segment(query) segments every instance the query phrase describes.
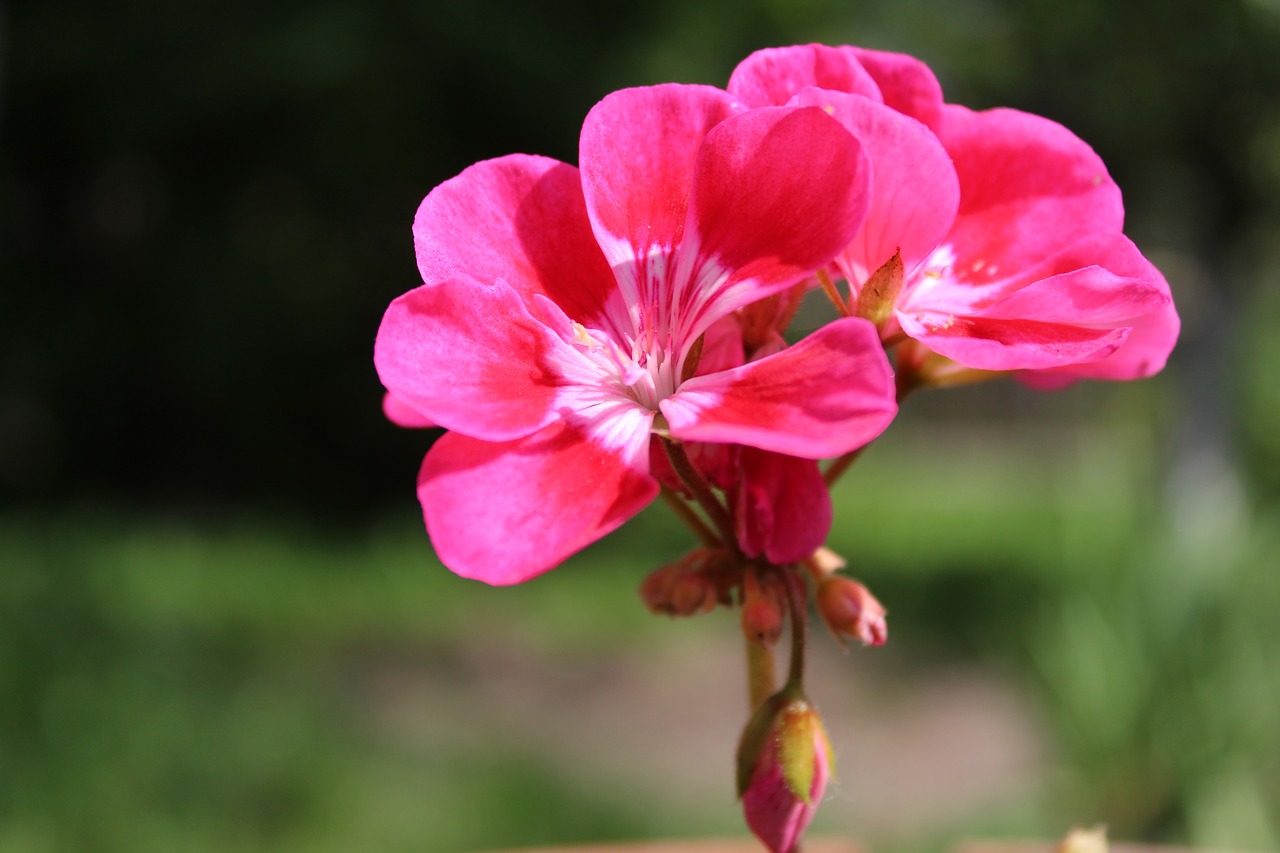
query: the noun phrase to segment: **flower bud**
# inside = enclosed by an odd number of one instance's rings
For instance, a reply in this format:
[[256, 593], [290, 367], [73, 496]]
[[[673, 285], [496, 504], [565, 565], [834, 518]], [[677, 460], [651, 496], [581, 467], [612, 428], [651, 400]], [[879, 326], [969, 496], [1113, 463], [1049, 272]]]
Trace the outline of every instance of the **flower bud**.
[[817, 609], [828, 626], [838, 639], [845, 637], [855, 637], [865, 646], [881, 646], [887, 641], [886, 610], [864, 585], [847, 577], [833, 575], [820, 584], [817, 594]]
[[782, 591], [777, 583], [771, 583], [769, 578], [761, 578], [756, 570], [752, 569], [745, 572], [743, 584], [741, 620], [743, 632], [749, 641], [768, 646], [776, 644], [781, 636], [784, 625]]
[[718, 603], [726, 603], [728, 594], [724, 577], [722, 553], [705, 549], [696, 549], [675, 562], [663, 566], [649, 574], [642, 583], [639, 590], [642, 601], [651, 612], [673, 616], [687, 616], [710, 611]]
[[778, 694], [764, 703], [749, 722], [739, 749], [739, 784], [746, 822], [758, 839], [773, 853], [793, 853], [812, 819], [832, 773], [833, 762], [829, 744], [819, 716], [808, 702], [800, 698], [787, 699]]

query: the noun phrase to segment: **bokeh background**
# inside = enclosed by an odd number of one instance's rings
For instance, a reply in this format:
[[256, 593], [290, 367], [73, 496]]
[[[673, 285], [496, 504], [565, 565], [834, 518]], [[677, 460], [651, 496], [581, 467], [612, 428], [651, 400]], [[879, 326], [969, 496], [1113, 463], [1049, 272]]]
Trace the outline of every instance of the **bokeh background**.
[[1033, 110], [1065, 123], [1097, 148], [1126, 193], [1129, 233], [1168, 275], [1185, 322], [1182, 343], [1162, 377], [1128, 386], [1081, 385], [1050, 396], [1003, 384], [918, 395], [839, 488], [833, 544], [891, 608], [891, 645], [843, 655], [821, 636], [811, 692], [828, 719], [841, 775], [816, 829], [860, 836], [880, 850], [932, 850], [965, 836], [1054, 837], [1073, 823], [1108, 822], [1115, 837], [1253, 850], [1280, 849], [1280, 94], [1280, 4], [1273, 0], [657, 0], [642, 4], [506, 0], [225, 0], [29, 1], [0, 7], [0, 851], [451, 851], [618, 838], [741, 834], [728, 760], [745, 712], [737, 628], [728, 613], [675, 623], [646, 615], [633, 592], [646, 571], [686, 549], [690, 537], [656, 511], [533, 584], [497, 591], [453, 578], [432, 557], [413, 496], [413, 477], [430, 437], [383, 422], [370, 348], [385, 303], [417, 282], [408, 225], [422, 195], [475, 160], [521, 150], [575, 161], [577, 128], [592, 103], [614, 88], [673, 80], [720, 84], [754, 48], [818, 40], [908, 51], [931, 63], [952, 102]]

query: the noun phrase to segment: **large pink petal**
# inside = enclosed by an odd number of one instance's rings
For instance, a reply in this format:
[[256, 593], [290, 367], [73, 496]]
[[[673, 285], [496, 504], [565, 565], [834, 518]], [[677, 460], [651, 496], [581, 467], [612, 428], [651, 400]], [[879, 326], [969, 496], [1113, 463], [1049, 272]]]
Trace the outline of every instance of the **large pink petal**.
[[906, 271], [910, 272], [930, 255], [952, 226], [960, 199], [959, 183], [951, 159], [934, 134], [918, 121], [888, 107], [858, 96], [808, 89], [797, 94], [791, 104], [821, 107], [844, 125], [859, 141], [872, 162], [871, 203], [864, 225], [837, 261], [846, 277], [856, 288], [899, 251]]
[[1162, 313], [1171, 301], [1167, 283], [1129, 240], [1116, 232], [1085, 237], [1007, 284], [1019, 288], [977, 311], [949, 313], [943, 308], [899, 311], [898, 317], [904, 331], [937, 352], [970, 367], [995, 370], [1050, 369], [1116, 360], [1112, 369], [1133, 379], [1133, 371], [1160, 368], [1176, 336], [1176, 326], [1149, 328], [1144, 320], [1141, 335], [1134, 341], [1133, 330], [1141, 319]]
[[871, 76], [859, 61], [859, 52], [853, 47], [833, 47], [817, 44], [757, 50], [739, 64], [730, 77], [728, 91], [752, 107], [785, 105], [791, 97], [804, 88], [813, 87], [858, 94], [880, 102], [882, 94]]
[[1006, 109], [977, 112], [948, 104], [939, 137], [953, 160], [960, 181], [961, 201], [954, 228], [945, 242], [954, 256], [950, 276], [958, 283], [984, 284], [1018, 274], [1086, 236], [1101, 233], [1120, 233], [1124, 219], [1120, 193], [1097, 154], [1073, 133], [1046, 118]]
[[992, 304], [981, 312], [981, 316], [992, 319], [1024, 319], [1100, 327], [1114, 327], [1165, 307], [1170, 301], [1168, 292], [1149, 280], [1123, 277], [1099, 266], [1087, 266], [1037, 281]]
[[660, 405], [672, 435], [683, 440], [736, 443], [811, 459], [837, 456], [874, 440], [897, 412], [893, 376], [873, 324], [855, 317], [831, 322], [792, 347], [736, 369], [690, 379]]
[[458, 277], [438, 284], [421, 286], [395, 299], [386, 311], [375, 341], [374, 361], [382, 383], [400, 402], [434, 423], [489, 441], [505, 441], [529, 435], [558, 418], [555, 403], [562, 379], [546, 365], [546, 355], [561, 343], [552, 331], [532, 317], [515, 291], [504, 283], [484, 284]]
[[743, 447], [740, 455], [742, 478], [734, 497], [738, 541], [748, 556], [763, 555], [771, 562], [778, 565], [799, 561], [809, 556], [825, 542], [832, 520], [832, 503], [823, 477], [816, 461]]
[[426, 456], [419, 478], [418, 491], [428, 532], [441, 561], [456, 574], [498, 586], [520, 583], [554, 568], [569, 556], [620, 526], [654, 498], [659, 487], [638, 462], [635, 445], [648, 446], [648, 425], [635, 422], [642, 428], [627, 447], [604, 448], [581, 428], [558, 423], [519, 441], [489, 444], [450, 432], [439, 439]]
[[943, 104], [943, 95], [936, 77], [926, 64], [910, 55], [855, 47], [853, 50], [857, 60], [873, 79], [880, 90], [885, 105], [920, 121], [932, 129], [940, 127]]
[[549, 297], [574, 320], [594, 328], [605, 328], [606, 304], [616, 289], [613, 276], [590, 228], [578, 169], [550, 158], [513, 155], [477, 163], [434, 189], [420, 205], [413, 227], [419, 271], [428, 285], [461, 275], [487, 283], [504, 279], [527, 300], [535, 293]]
[[685, 236], [673, 282], [692, 289], [673, 295], [694, 335], [725, 314], [792, 285], [832, 259], [853, 238], [865, 218], [869, 203], [869, 163], [858, 142], [837, 122], [819, 107], [768, 107], [737, 115], [714, 128], [707, 136], [698, 160]]
[[1125, 317], [1116, 317], [1110, 322], [1130, 326], [1131, 330], [1123, 346], [1103, 359], [1060, 368], [1020, 374], [1019, 378], [1028, 384], [1044, 388], [1060, 387], [1078, 379], [1130, 380], [1150, 376], [1162, 370], [1178, 338], [1180, 321], [1164, 277], [1127, 238], [1118, 235], [1108, 238], [1101, 237], [1084, 241], [1063, 253], [1053, 263], [1066, 266], [1090, 259], [1116, 274], [1142, 281], [1155, 294], [1148, 303], [1128, 309]]
[[[637, 263], [644, 264], [651, 255], [665, 259], [680, 242], [698, 152], [709, 130], [743, 108], [724, 91], [710, 87], [670, 84], [612, 92], [596, 105], [586, 117], [580, 136], [580, 161], [586, 204], [597, 239], [624, 286], [645, 286], [645, 276], [632, 271]], [[636, 282], [627, 281], [636, 274]]]
[[1104, 359], [1059, 368], [1019, 373], [1017, 378], [1026, 384], [1045, 390], [1060, 388], [1076, 380], [1085, 379], [1124, 381], [1150, 377], [1163, 369], [1180, 333], [1180, 318], [1172, 304], [1164, 308], [1131, 321], [1131, 329], [1124, 344]]

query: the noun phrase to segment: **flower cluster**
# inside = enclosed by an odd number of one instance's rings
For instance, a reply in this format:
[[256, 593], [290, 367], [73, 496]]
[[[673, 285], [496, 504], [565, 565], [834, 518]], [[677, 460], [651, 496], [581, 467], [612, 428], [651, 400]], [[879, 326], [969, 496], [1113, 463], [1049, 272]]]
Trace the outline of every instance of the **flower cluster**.
[[[662, 493], [702, 540], [698, 549], [647, 579], [641, 593], [650, 608], [676, 616], [740, 605], [749, 647], [767, 663], [752, 667], [759, 721], [739, 774], [750, 826], [775, 853], [795, 847], [831, 770], [821, 725], [801, 691], [795, 650], [786, 688], [773, 690], [769, 652], [789, 620], [794, 644], [802, 647], [807, 589], [833, 633], [877, 646], [886, 640], [885, 610], [861, 583], [834, 573], [843, 563], [823, 547], [832, 521], [829, 483], [892, 421], [905, 392], [1008, 374], [1036, 388], [1055, 388], [1080, 379], [1137, 379], [1161, 370], [1180, 327], [1166, 281], [1123, 233], [1121, 193], [1091, 147], [1046, 118], [1005, 109], [976, 112], [946, 102], [931, 70], [910, 56], [857, 48], [809, 45], [758, 51], [737, 67], [725, 88], [673, 84], [616, 91], [594, 106], [583, 123], [577, 167], [540, 156], [512, 155], [478, 163], [432, 190], [418, 209], [412, 231], [423, 284], [392, 302], [378, 332], [374, 353], [387, 415], [400, 425], [447, 429], [426, 454], [417, 483], [427, 529], [441, 561], [457, 574], [498, 585], [526, 582], [616, 528]], [[789, 327], [803, 299], [824, 294], [833, 307], [831, 320], [796, 340]]]

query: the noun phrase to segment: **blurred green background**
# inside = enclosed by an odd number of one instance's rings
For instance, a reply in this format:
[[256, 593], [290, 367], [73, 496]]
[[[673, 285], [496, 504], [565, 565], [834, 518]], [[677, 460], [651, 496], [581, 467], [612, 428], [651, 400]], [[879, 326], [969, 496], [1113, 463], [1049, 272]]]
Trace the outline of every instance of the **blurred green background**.
[[430, 437], [384, 423], [370, 347], [384, 305], [417, 282], [408, 225], [429, 188], [478, 159], [521, 150], [574, 161], [581, 117], [608, 90], [671, 80], [723, 84], [736, 62], [757, 47], [821, 40], [906, 51], [931, 63], [952, 102], [1033, 110], [1065, 123], [1097, 148], [1126, 193], [1129, 233], [1168, 275], [1184, 319], [1184, 337], [1165, 375], [1130, 386], [1083, 385], [1049, 396], [1004, 384], [919, 395], [841, 485], [833, 544], [891, 609], [891, 645], [842, 657], [820, 636], [811, 694], [827, 716], [841, 775], [816, 828], [866, 838], [878, 850], [930, 850], [966, 835], [1057, 837], [1070, 823], [1108, 822], [1115, 837], [1256, 850], [1280, 849], [1280, 150], [1280, 4], [1273, 0], [736, 0], [667, 0], [614, 7], [577, 0], [103, 2], [65, 0], [0, 4], [0, 851], [451, 851], [618, 838], [742, 834], [731, 790], [730, 750], [746, 714], [736, 627], [728, 613], [673, 623], [644, 614], [633, 590], [647, 571], [691, 544], [675, 522], [654, 510], [561, 569], [521, 588], [493, 590], [452, 577], [432, 557], [413, 496], [413, 477]]

